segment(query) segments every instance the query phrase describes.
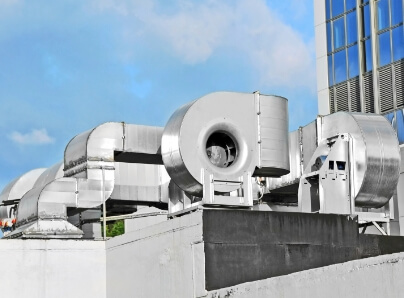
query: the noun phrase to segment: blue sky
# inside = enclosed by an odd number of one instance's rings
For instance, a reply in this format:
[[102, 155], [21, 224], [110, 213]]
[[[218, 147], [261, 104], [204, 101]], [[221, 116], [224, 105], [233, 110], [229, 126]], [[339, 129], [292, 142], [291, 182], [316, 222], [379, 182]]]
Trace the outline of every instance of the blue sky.
[[164, 126], [171, 114], [181, 105], [211, 92], [224, 90], [246, 92], [259, 91], [264, 94], [277, 94], [289, 99], [290, 131], [315, 119], [317, 112], [315, 70], [313, 0], [285, 0], [281, 1], [247, 0], [201, 0], [189, 1], [140, 0], [48, 1], [0, 0], [0, 191], [12, 179], [34, 168], [50, 166], [63, 159], [63, 151], [70, 138], [105, 121], [121, 121], [138, 124]]

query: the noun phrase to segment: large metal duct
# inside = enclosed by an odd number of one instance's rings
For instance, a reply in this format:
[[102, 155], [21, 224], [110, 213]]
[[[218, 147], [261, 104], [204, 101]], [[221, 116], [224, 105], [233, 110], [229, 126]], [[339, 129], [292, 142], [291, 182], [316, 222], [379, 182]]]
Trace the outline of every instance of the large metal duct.
[[356, 207], [377, 208], [384, 206], [392, 197], [398, 182], [400, 167], [400, 157], [399, 146], [396, 134], [389, 122], [382, 115], [372, 114], [338, 112], [318, 119], [317, 123], [319, 127], [319, 140], [324, 140], [342, 133], [348, 133], [353, 139], [353, 144], [351, 158], [351, 164], [354, 173], [351, 185], [355, 200]]
[[112, 173], [113, 181], [113, 191], [109, 197], [111, 201], [130, 201], [140, 203], [168, 203], [168, 189], [169, 177], [163, 165], [160, 150], [163, 128], [159, 127], [136, 125], [119, 122], [109, 122], [81, 134], [71, 140], [65, 150], [65, 177], [74, 177], [100, 180], [102, 175], [100, 168], [104, 168], [104, 174]]
[[[223, 181], [236, 181], [247, 172], [257, 176], [264, 176], [279, 177], [289, 172], [288, 144], [288, 123], [287, 100], [281, 97], [261, 95], [257, 92], [253, 94], [249, 94], [229, 92], [219, 92], [210, 94], [183, 106], [175, 112], [169, 120], [164, 130], [162, 140], [162, 155], [164, 164], [169, 174], [176, 184], [189, 194], [201, 197], [203, 193], [203, 179], [201, 171], [207, 170], [215, 179]], [[219, 192], [231, 192], [240, 186], [222, 183], [214, 189]]]
[[[144, 201], [161, 204], [164, 193], [168, 197], [168, 181], [163, 181], [162, 174], [161, 156], [159, 152], [162, 128], [133, 125], [122, 123], [106, 123], [77, 136], [70, 141], [65, 150], [64, 169], [64, 177], [56, 177], [60, 171], [60, 165], [56, 165], [38, 180], [38, 186], [27, 193], [22, 199], [18, 209], [17, 229], [9, 237], [47, 237], [51, 238], [70, 237], [81, 237], [82, 232], [67, 222], [67, 208], [74, 208], [87, 209], [99, 206], [109, 198], [128, 200], [138, 203]], [[138, 185], [139, 179], [134, 176], [129, 177], [130, 174], [135, 174], [145, 177], [144, 180], [148, 181], [149, 185]], [[167, 184], [167, 191], [161, 191], [163, 182]], [[114, 186], [117, 191], [113, 194]], [[150, 186], [151, 181], [156, 184]], [[157, 176], [159, 172], [161, 176]]]
[[14, 209], [18, 202], [23, 196], [27, 192], [34, 187], [34, 185], [43, 172], [47, 169], [41, 168], [32, 170], [20, 176], [9, 183], [3, 190], [0, 194], [0, 202], [6, 205], [4, 206], [0, 206], [0, 219], [11, 218], [13, 217], [12, 211], [10, 214], [11, 209]]

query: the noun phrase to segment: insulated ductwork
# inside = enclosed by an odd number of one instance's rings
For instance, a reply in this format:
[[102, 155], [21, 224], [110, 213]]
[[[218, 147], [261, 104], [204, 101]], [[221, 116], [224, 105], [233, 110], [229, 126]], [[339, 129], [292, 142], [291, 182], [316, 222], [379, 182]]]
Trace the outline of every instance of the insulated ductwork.
[[[288, 123], [287, 100], [281, 97], [261, 95], [257, 92], [253, 94], [248, 94], [229, 92], [218, 92], [207, 95], [184, 106], [177, 110], [169, 120], [164, 130], [162, 140], [162, 153], [164, 165], [174, 182], [186, 192], [195, 196], [203, 196], [204, 172], [210, 174], [216, 181], [238, 181], [246, 172], [250, 175], [270, 177], [279, 177], [289, 172], [288, 142]], [[214, 186], [216, 192], [231, 192], [241, 186], [231, 183], [221, 183]]]
[[[82, 232], [67, 222], [67, 208], [74, 208], [87, 209], [99, 206], [107, 199], [124, 200], [139, 203], [146, 201], [150, 204], [162, 203], [168, 192], [168, 178], [163, 179], [164, 171], [159, 151], [162, 128], [133, 125], [122, 123], [105, 123], [72, 139], [65, 149], [64, 170], [64, 177], [57, 177], [61, 170], [58, 165], [48, 171], [38, 182], [38, 186], [27, 193], [23, 198], [18, 209], [18, 223], [17, 230], [10, 234], [11, 237], [46, 237], [51, 238], [70, 237], [82, 237]], [[139, 181], [147, 181], [147, 185], [138, 184]], [[167, 187], [167, 191], [161, 191], [165, 183]]]

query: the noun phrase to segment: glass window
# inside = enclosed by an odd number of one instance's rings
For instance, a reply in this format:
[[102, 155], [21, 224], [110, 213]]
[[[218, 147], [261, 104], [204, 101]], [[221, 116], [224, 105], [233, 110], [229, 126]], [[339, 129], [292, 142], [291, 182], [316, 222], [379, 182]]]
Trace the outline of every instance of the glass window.
[[371, 43], [371, 39], [369, 39], [365, 41], [365, 54], [364, 52], [365, 60], [365, 72], [371, 71], [372, 69], [372, 54]]
[[356, 7], [356, 0], [346, 0], [346, 11], [348, 11]]
[[338, 19], [333, 22], [333, 32], [334, 46], [334, 50], [335, 50], [343, 46], [345, 46], [345, 36], [344, 23], [344, 19], [343, 17]]
[[400, 59], [404, 58], [404, 36], [403, 27], [402, 25], [398, 27], [397, 27], [392, 30], [393, 53], [393, 57], [394, 61], [400, 60]]
[[329, 55], [331, 56], [328, 56], [328, 76], [329, 86], [330, 86], [334, 85], [333, 74], [332, 59], [333, 55]]
[[359, 65], [358, 50], [358, 46], [357, 44], [348, 48], [348, 62], [349, 74], [349, 78], [351, 78], [355, 77], [359, 75]]
[[329, 20], [331, 18], [330, 15], [330, 1], [332, 0], [326, 0], [326, 20]]
[[356, 10], [348, 14], [347, 15], [347, 44], [350, 44], [357, 41], [357, 35], [356, 16]]
[[394, 126], [394, 113], [396, 112], [392, 112], [383, 116], [387, 119], [394, 129], [395, 129]]
[[389, 15], [388, 0], [380, 0], [375, 3], [377, 3], [378, 23], [378, 30], [381, 30], [390, 26], [389, 23]]
[[379, 35], [379, 66], [383, 66], [390, 63], [391, 61], [390, 41], [390, 31], [388, 31], [384, 33]]
[[332, 0], [332, 17], [335, 17], [343, 13], [344, 11], [344, 0]]
[[391, 10], [392, 14], [392, 26], [393, 26], [399, 23], [403, 22], [403, 13], [402, 0], [391, 0], [391, 4], [392, 6]]
[[364, 37], [370, 36], [370, 15], [369, 4], [362, 8], [363, 19]]
[[332, 52], [332, 47], [331, 43], [332, 39], [331, 30], [331, 22], [330, 22], [326, 24], [327, 28], [327, 52]]
[[403, 110], [397, 110], [396, 113], [396, 119], [397, 131], [397, 135], [399, 143], [400, 144], [404, 143], [404, 123]]
[[334, 59], [335, 79], [335, 84], [337, 84], [346, 80], [347, 80], [346, 60], [346, 53], [345, 49], [334, 54]]

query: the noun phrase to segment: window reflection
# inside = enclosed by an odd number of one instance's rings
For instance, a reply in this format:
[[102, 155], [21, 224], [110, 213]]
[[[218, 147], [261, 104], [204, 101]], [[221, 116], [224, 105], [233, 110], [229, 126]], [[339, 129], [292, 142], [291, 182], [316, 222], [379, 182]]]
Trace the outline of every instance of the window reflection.
[[334, 50], [335, 50], [345, 45], [345, 36], [344, 23], [344, 19], [343, 17], [333, 22], [334, 31], [333, 29], [334, 45]]
[[370, 36], [370, 15], [369, 4], [368, 4], [362, 8], [363, 25], [364, 31], [364, 37], [366, 37]]
[[377, 3], [378, 23], [378, 30], [381, 30], [385, 28], [389, 27], [389, 15], [388, 4], [388, 0], [380, 0], [375, 3]]
[[330, 1], [332, 0], [326, 0], [326, 20], [329, 20], [330, 18]]
[[379, 35], [379, 66], [383, 66], [389, 63], [390, 63], [391, 59], [390, 44], [390, 31], [388, 31], [384, 33]]
[[356, 10], [348, 14], [347, 15], [347, 43], [350, 44], [357, 41], [357, 35], [356, 16]]
[[335, 76], [335, 84], [337, 84], [343, 81], [347, 80], [346, 60], [346, 51], [344, 50], [341, 51], [334, 54], [334, 58]]
[[355, 77], [359, 75], [358, 47], [357, 43], [356, 45], [352, 46], [348, 48], [348, 60], [349, 74], [349, 78], [351, 78]]
[[346, 0], [346, 11], [348, 11], [356, 7], [356, 0]]
[[339, 15], [344, 12], [344, 1], [342, 0], [332, 0], [332, 17], [335, 17]]
[[395, 112], [392, 112], [383, 116], [386, 118], [387, 118], [387, 119], [393, 127], [395, 130], [394, 120], [394, 116]]
[[327, 28], [327, 52], [332, 52], [332, 47], [331, 43], [332, 39], [331, 30], [331, 22], [330, 22], [326, 24]]
[[395, 28], [392, 30], [393, 46], [393, 57], [394, 61], [400, 60], [400, 59], [404, 58], [404, 43], [403, 26], [398, 26], [400, 27]]
[[404, 123], [403, 110], [397, 110], [396, 113], [396, 118], [397, 136], [400, 144], [404, 143]]
[[365, 58], [365, 72], [371, 71], [372, 69], [372, 54], [371, 43], [371, 39], [367, 39], [365, 42], [365, 54], [364, 52]]
[[333, 74], [332, 59], [333, 55], [329, 55], [331, 56], [328, 56], [328, 74], [329, 86], [330, 86], [334, 85]]
[[392, 26], [393, 26], [402, 22], [403, 22], [403, 13], [402, 0], [392, 0], [391, 2], [392, 22]]

